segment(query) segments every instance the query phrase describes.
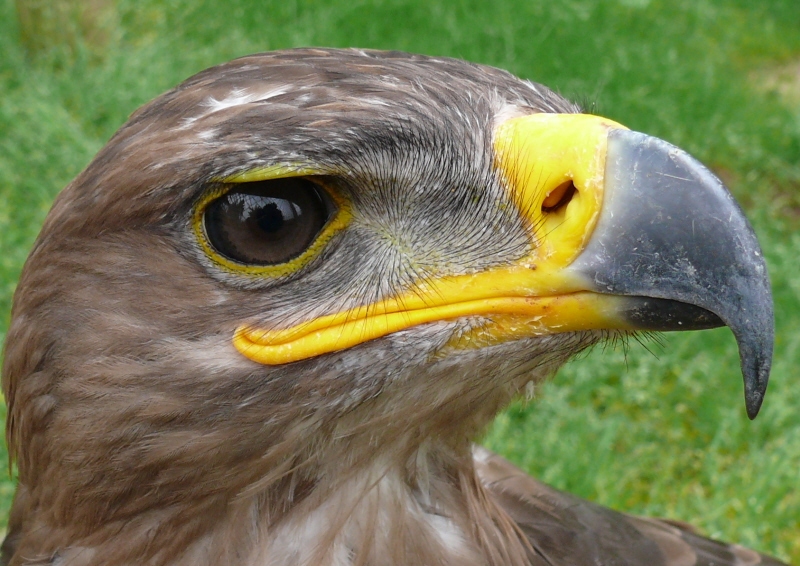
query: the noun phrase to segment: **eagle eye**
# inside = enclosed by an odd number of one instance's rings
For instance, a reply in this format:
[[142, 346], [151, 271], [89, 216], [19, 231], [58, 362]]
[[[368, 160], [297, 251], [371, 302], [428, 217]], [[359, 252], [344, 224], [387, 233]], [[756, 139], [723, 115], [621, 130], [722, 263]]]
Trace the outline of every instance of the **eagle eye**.
[[321, 185], [304, 178], [294, 177], [243, 183], [210, 202], [203, 211], [203, 226], [208, 241], [213, 249], [227, 259], [243, 264], [262, 266], [282, 264], [296, 258], [310, 247], [336, 211], [336, 207]]

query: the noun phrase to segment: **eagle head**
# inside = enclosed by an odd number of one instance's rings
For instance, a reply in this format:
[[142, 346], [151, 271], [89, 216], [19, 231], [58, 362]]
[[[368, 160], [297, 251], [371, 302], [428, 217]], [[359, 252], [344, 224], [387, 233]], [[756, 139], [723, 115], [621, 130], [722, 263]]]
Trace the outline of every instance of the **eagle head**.
[[607, 119], [588, 115], [553, 91], [500, 70], [451, 59], [387, 52], [307, 49], [248, 56], [201, 72], [136, 111], [81, 174], [59, 195], [25, 266], [15, 297], [3, 368], [10, 452], [17, 462], [20, 481], [4, 551], [11, 564], [325, 564], [523, 564], [537, 548], [479, 474], [471, 443], [515, 395], [553, 374], [569, 357], [601, 341], [639, 331], [731, 327], [740, 346], [748, 413], [755, 417], [766, 388], [772, 349], [772, 308], [766, 268], [752, 229], [721, 182], [684, 151]]

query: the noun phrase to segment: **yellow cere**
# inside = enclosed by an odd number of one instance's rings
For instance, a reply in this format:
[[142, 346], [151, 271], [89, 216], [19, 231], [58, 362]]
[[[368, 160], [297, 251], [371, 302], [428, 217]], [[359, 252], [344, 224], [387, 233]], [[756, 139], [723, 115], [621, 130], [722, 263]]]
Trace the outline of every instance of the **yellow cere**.
[[[582, 251], [596, 223], [602, 203], [608, 130], [625, 128], [616, 122], [600, 117], [582, 114], [551, 114], [541, 113], [507, 120], [497, 128], [494, 141], [496, 165], [505, 178], [512, 197], [535, 231], [537, 247], [534, 262], [540, 271], [551, 264], [556, 268], [565, 266]], [[577, 190], [568, 204], [556, 212], [544, 213], [541, 207], [549, 195], [571, 180]]]
[[[507, 120], [497, 128], [494, 139], [495, 166], [503, 179], [512, 199], [529, 225], [532, 243], [530, 255], [514, 264], [475, 274], [445, 277], [422, 283], [400, 296], [358, 308], [323, 316], [288, 329], [261, 329], [243, 323], [235, 332], [232, 343], [244, 355], [254, 361], [271, 365], [288, 363], [343, 349], [420, 324], [471, 316], [484, 317], [484, 322], [472, 330], [453, 337], [445, 349], [465, 349], [490, 345], [529, 336], [602, 328], [630, 328], [621, 317], [618, 297], [586, 292], [585, 283], [565, 269], [583, 250], [594, 228], [602, 206], [607, 138], [609, 130], [624, 127], [607, 119], [588, 115], [536, 114]], [[565, 205], [551, 212], [543, 211], [542, 206], [558, 201], [565, 183], [574, 182], [576, 191]]]
[[306, 265], [324, 249], [325, 244], [338, 232], [344, 229], [349, 223], [352, 217], [349, 203], [333, 191], [329, 191], [329, 195], [336, 204], [338, 209], [333, 217], [325, 226], [312, 244], [299, 256], [283, 264], [262, 266], [242, 264], [224, 257], [212, 248], [205, 234], [203, 218], [205, 208], [213, 201], [234, 188], [237, 184], [291, 177], [308, 177], [332, 174], [330, 172], [307, 166], [275, 165], [247, 171], [216, 180], [220, 184], [205, 195], [194, 208], [192, 222], [195, 237], [206, 255], [220, 268], [230, 273], [256, 277], [267, 277], [278, 278], [294, 273]]

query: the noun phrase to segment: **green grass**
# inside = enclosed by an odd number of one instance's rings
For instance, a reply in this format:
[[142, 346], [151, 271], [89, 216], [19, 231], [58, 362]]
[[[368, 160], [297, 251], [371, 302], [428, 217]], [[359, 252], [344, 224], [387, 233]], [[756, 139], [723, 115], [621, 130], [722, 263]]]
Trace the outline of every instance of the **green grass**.
[[[777, 318], [776, 358], [772, 381], [761, 416], [753, 424], [745, 419], [735, 345], [728, 330], [664, 336], [664, 345], [649, 344], [652, 354], [634, 342], [627, 352], [599, 349], [569, 365], [534, 403], [515, 405], [499, 418], [486, 443], [554, 485], [620, 509], [689, 520], [713, 536], [732, 539], [800, 564], [800, 392], [793, 368], [800, 366], [800, 276], [796, 276], [800, 243], [800, 107], [759, 85], [766, 71], [800, 60], [800, 4], [795, 0], [752, 2], [745, 0], [503, 0], [265, 1], [251, 0], [159, 2], [155, 0], [120, 0], [120, 30], [102, 61], [85, 52], [52, 51], [32, 60], [21, 49], [13, 2], [0, 0], [0, 337], [7, 327], [12, 292], [23, 262], [54, 195], [71, 180], [136, 107], [198, 70], [250, 52], [305, 45], [344, 46], [397, 49], [459, 57], [500, 67], [548, 85], [586, 104], [588, 109], [680, 145], [714, 168], [729, 184], [748, 211], [765, 248], [775, 291]], [[0, 517], [5, 517], [14, 485], [0, 482]]]

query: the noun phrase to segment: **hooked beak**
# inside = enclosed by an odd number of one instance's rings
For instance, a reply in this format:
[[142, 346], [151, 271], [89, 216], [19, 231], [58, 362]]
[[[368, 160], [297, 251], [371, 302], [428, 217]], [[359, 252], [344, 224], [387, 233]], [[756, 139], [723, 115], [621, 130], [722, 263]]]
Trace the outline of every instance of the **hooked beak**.
[[706, 328], [723, 324], [730, 327], [738, 343], [744, 382], [747, 413], [752, 420], [759, 411], [768, 384], [774, 339], [773, 303], [765, 261], [753, 229], [730, 193], [718, 178], [686, 152], [662, 140], [632, 131], [619, 129], [610, 131], [606, 160], [605, 201], [594, 234], [583, 252], [570, 267], [584, 277], [595, 292], [645, 298], [630, 310], [628, 316], [636, 327], [648, 330], [674, 330]]

